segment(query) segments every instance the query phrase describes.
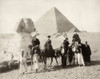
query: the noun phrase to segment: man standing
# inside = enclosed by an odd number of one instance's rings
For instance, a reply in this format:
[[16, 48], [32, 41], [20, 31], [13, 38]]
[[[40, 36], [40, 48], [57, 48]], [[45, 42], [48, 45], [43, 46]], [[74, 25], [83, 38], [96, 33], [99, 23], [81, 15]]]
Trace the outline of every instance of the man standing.
[[86, 57], [85, 62], [88, 64], [92, 63], [91, 62], [90, 55], [91, 57], [91, 52], [90, 45], [89, 47], [87, 40], [85, 43], [85, 50], [86, 56], [85, 54]]
[[69, 45], [68, 38], [67, 36], [65, 37], [63, 38], [65, 38], [63, 42], [64, 53], [62, 55], [62, 65], [63, 67], [66, 66], [67, 57], [68, 51], [69, 46], [68, 48]]

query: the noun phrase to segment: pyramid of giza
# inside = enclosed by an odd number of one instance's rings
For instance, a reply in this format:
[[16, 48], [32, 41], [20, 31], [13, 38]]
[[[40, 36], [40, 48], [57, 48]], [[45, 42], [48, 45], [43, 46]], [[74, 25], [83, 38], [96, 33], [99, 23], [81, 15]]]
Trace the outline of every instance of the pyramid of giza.
[[[56, 8], [54, 7], [49, 10], [35, 22], [36, 28], [41, 35], [41, 33], [48, 34], [52, 34], [57, 33], [68, 32], [74, 27], [75, 27], [64, 15]], [[76, 27], [76, 31], [80, 31], [77, 29]]]
[[72, 29], [68, 31], [71, 33], [72, 32], [80, 32], [76, 27], [72, 27], [74, 28], [70, 28]]

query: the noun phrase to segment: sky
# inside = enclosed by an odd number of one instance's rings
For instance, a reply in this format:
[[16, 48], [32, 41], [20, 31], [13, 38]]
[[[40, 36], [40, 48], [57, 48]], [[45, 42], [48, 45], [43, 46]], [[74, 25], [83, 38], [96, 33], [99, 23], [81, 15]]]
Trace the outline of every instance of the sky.
[[80, 30], [84, 30], [90, 32], [100, 32], [100, 0], [0, 0], [0, 33], [15, 33], [15, 32], [14, 28], [19, 20], [19, 19], [24, 18], [31, 18], [33, 21], [34, 22], [40, 18], [38, 17], [41, 17], [44, 13], [50, 9], [50, 8], [55, 7], [66, 17]]

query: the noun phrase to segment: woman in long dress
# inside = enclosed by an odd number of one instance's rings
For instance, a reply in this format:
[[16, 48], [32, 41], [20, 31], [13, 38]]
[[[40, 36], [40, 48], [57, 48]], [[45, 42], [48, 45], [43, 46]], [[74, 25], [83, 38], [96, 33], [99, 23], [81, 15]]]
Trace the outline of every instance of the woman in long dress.
[[84, 59], [83, 61], [82, 51], [81, 47], [80, 47], [78, 42], [75, 42], [75, 46], [73, 48], [73, 52], [75, 52], [75, 63], [78, 63], [79, 67], [82, 63], [83, 66], [85, 66]]

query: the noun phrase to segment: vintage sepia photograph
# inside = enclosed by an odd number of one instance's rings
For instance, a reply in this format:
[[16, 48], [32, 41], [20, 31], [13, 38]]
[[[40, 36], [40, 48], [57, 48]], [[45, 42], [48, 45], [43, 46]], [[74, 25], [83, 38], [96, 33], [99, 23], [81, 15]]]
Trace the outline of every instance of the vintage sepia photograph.
[[0, 79], [100, 79], [100, 0], [0, 0]]

